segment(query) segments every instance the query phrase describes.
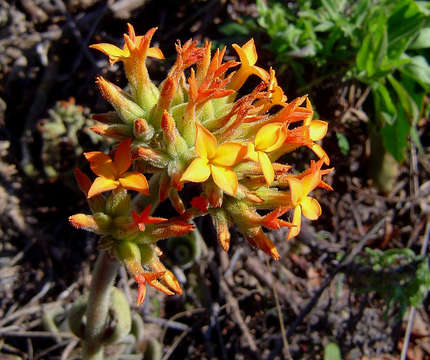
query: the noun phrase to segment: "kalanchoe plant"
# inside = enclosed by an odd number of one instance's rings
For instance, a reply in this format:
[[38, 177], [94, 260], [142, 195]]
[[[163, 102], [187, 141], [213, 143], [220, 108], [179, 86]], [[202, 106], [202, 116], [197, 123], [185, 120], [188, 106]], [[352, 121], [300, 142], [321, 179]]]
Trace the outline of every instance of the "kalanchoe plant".
[[[135, 36], [133, 26], [129, 25], [123, 48], [104, 43], [90, 46], [108, 55], [111, 65], [119, 61], [123, 63], [130, 90], [125, 91], [101, 77], [96, 78], [102, 94], [116, 110], [93, 117], [102, 124], [91, 127], [96, 133], [117, 140], [119, 144], [112, 156], [98, 152], [84, 153], [97, 177], [92, 181], [80, 171], [75, 170], [80, 187], [87, 196], [93, 215], [76, 214], [70, 217], [71, 225], [101, 234], [100, 247], [122, 262], [138, 283], [138, 305], [144, 300], [146, 283], [168, 294], [181, 293], [181, 289], [173, 274], [164, 267], [159, 259], [161, 252], [156, 243], [159, 239], [186, 234], [195, 228], [189, 221], [198, 216], [209, 214], [216, 229], [219, 242], [224, 250], [228, 250], [230, 239], [229, 227], [235, 225], [251, 244], [278, 260], [279, 254], [274, 244], [264, 233], [263, 228], [270, 229], [290, 228], [287, 240], [299, 235], [302, 213], [307, 219], [315, 220], [321, 215], [321, 208], [318, 201], [308, 195], [317, 187], [332, 189], [321, 178], [332, 169], [322, 169], [323, 164], [329, 165], [329, 158], [317, 141], [323, 138], [327, 130], [327, 123], [313, 119], [312, 107], [307, 95], [289, 102], [278, 84], [273, 69], [265, 70], [257, 66], [257, 54], [253, 39], [242, 46], [233, 45], [240, 61], [223, 61], [226, 48], [211, 53], [211, 43], [207, 42], [200, 48], [195, 40], [176, 44], [177, 58], [166, 78], [157, 86], [151, 81], [145, 64], [147, 57], [163, 59], [161, 50], [149, 45], [156, 28], [151, 29], [143, 36]], [[291, 165], [275, 162], [283, 156], [302, 146], [312, 149], [318, 158], [301, 174], [290, 173]], [[150, 216], [157, 204], [168, 198], [180, 215], [169, 220]], [[200, 184], [199, 190], [188, 204], [182, 200], [181, 191], [186, 183]], [[248, 94], [239, 97], [239, 91], [250, 76], [259, 78], [262, 82]], [[292, 214], [292, 223], [279, 218], [288, 212]], [[140, 193], [132, 199], [132, 192]], [[151, 176], [148, 184], [145, 176]]]
[[[40, 133], [42, 139], [41, 158], [44, 175], [50, 179], [54, 179], [72, 172], [73, 168], [76, 167], [76, 159], [81, 155], [85, 148], [98, 146], [101, 141], [89, 128], [96, 123], [91, 118], [89, 109], [76, 104], [75, 100], [72, 96], [69, 100], [58, 101], [53, 108], [48, 111], [49, 117], [38, 122], [37, 127]], [[32, 165], [29, 169], [36, 170]]]

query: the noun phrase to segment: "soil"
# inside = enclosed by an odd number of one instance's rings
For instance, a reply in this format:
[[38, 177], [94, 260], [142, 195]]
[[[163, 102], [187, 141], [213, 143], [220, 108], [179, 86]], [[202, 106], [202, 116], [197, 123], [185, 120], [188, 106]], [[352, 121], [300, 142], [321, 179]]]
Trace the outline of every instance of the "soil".
[[[281, 255], [280, 261], [272, 261], [263, 253], [252, 248], [238, 233], [234, 233], [228, 255], [218, 246], [209, 218], [198, 218], [197, 225], [204, 237], [200, 258], [188, 266], [180, 266], [174, 256], [166, 252], [166, 259], [183, 285], [184, 295], [168, 297], [151, 289], [142, 307], [132, 307], [144, 320], [144, 333], [140, 348], [151, 348], [155, 340], [161, 345], [162, 359], [323, 359], [327, 344], [336, 342], [344, 359], [398, 359], [402, 349], [408, 318], [397, 305], [389, 306], [383, 293], [369, 289], [370, 279], [360, 266], [366, 258], [365, 247], [376, 249], [409, 248], [419, 254], [429, 232], [430, 168], [429, 120], [422, 118], [418, 128], [425, 151], [420, 154], [412, 143], [406, 161], [401, 165], [396, 185], [388, 195], [377, 191], [369, 179], [366, 115], [361, 105], [356, 105], [364, 90], [354, 83], [340, 83], [334, 80], [310, 91], [320, 118], [329, 122], [329, 133], [322, 144], [336, 170], [325, 180], [335, 188], [333, 192], [320, 191], [315, 194], [324, 212], [317, 222], [304, 223], [301, 235], [287, 244], [283, 231], [270, 233]], [[75, 155], [73, 145], [61, 141], [61, 170], [54, 176], [47, 174], [45, 166], [44, 140], [40, 130], [41, 124], [58, 101], [74, 98], [75, 103], [96, 113], [110, 110], [94, 84], [95, 75], [101, 74], [119, 85], [125, 85], [125, 80], [118, 66], [110, 67], [105, 57], [89, 49], [90, 44], [103, 41], [119, 44], [129, 21], [140, 35], [152, 26], [159, 26], [154, 39], [167, 58], [165, 65], [150, 63], [153, 79], [161, 78], [171, 64], [175, 40], [185, 41], [190, 38], [230, 43], [218, 30], [219, 25], [237, 16], [255, 16], [255, 5], [247, 1], [166, 1], [161, 7], [158, 1], [40, 0], [0, 1], [0, 359], [80, 359], [80, 343], [65, 326], [64, 315], [76, 299], [88, 290], [91, 272], [97, 253], [95, 236], [72, 228], [67, 220], [69, 215], [87, 211], [86, 201], [75, 185], [70, 170], [83, 159]], [[429, 297], [417, 311], [409, 340], [408, 359], [430, 359]], [[122, 268], [117, 283], [134, 305], [137, 292], [132, 280]], [[290, 99], [300, 94], [294, 90], [294, 75], [287, 70], [278, 78]], [[336, 136], [338, 131], [349, 139], [350, 152], [341, 154]], [[276, 66], [270, 54], [263, 49], [259, 53], [261, 64]], [[45, 320], [53, 311], [59, 328], [54, 331]], [[81, 150], [98, 150], [90, 138]], [[264, 40], [256, 38], [257, 48], [263, 48]], [[305, 150], [299, 157], [309, 156]]]

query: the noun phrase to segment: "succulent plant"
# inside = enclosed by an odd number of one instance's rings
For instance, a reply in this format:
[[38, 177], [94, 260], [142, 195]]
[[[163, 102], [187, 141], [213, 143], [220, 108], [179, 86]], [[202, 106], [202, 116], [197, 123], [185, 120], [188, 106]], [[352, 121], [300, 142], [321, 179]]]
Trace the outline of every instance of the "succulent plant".
[[67, 100], [58, 101], [48, 112], [49, 117], [39, 121], [38, 127], [42, 140], [41, 157], [43, 172], [47, 178], [52, 179], [58, 178], [60, 175], [71, 172], [77, 165], [77, 160], [86, 149], [97, 147], [102, 145], [101, 138], [89, 129], [95, 123], [91, 118], [89, 109], [76, 104], [75, 99], [72, 97]]

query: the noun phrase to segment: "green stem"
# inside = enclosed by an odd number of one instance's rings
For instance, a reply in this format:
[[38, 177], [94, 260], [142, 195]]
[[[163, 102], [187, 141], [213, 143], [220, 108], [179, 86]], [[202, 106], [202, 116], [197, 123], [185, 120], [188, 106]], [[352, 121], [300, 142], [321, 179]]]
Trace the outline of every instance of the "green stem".
[[107, 323], [111, 291], [119, 266], [119, 262], [104, 251], [99, 254], [93, 273], [86, 313], [85, 341], [83, 352], [83, 358], [87, 360], [103, 360], [103, 345], [102, 341]]

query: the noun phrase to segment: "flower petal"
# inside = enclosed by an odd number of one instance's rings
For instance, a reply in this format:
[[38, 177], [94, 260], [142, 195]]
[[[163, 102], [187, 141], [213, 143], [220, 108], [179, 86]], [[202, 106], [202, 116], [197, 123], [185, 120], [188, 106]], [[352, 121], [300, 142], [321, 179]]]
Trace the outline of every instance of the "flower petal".
[[91, 180], [88, 177], [88, 176], [79, 169], [75, 167], [74, 171], [76, 180], [77, 180], [79, 188], [83, 191], [86, 196], [92, 184]]
[[118, 187], [119, 183], [118, 181], [111, 179], [110, 179], [103, 177], [97, 177], [92, 184], [88, 192], [87, 199], [91, 198], [96, 195], [106, 191], [112, 190]]
[[293, 178], [288, 178], [287, 180], [290, 188], [291, 198], [292, 203], [295, 207], [296, 206], [298, 205], [303, 195], [303, 188], [302, 183], [299, 179]]
[[264, 151], [269, 152], [275, 150], [281, 146], [287, 136], [285, 125], [282, 123], [276, 122], [278, 123], [270, 123], [260, 128], [256, 135], [255, 140], [255, 147], [257, 151]]
[[110, 64], [112, 65], [119, 60], [121, 60], [121, 58], [125, 58], [129, 56], [129, 53], [118, 47], [114, 45], [106, 43], [98, 43], [100, 44], [95, 44], [88, 46], [91, 48], [98, 50], [102, 52], [109, 57]]
[[137, 191], [144, 194], [149, 194], [149, 190], [148, 183], [146, 178], [143, 174], [136, 172], [128, 172], [123, 174], [123, 175], [119, 180], [120, 183], [122, 187], [126, 189], [131, 190]]
[[133, 139], [129, 138], [122, 141], [117, 148], [114, 155], [114, 165], [117, 171], [118, 176], [119, 176], [128, 170], [131, 165], [132, 160], [131, 158], [131, 154], [130, 147], [132, 140]]
[[309, 128], [309, 132], [310, 138], [314, 141], [320, 140], [321, 139], [326, 135], [328, 127], [328, 123], [324, 121], [318, 120], [314, 120], [310, 123]]
[[311, 147], [312, 151], [321, 159], [322, 159], [325, 164], [328, 165], [330, 164], [330, 160], [327, 154], [324, 150], [319, 144], [313, 143]]
[[303, 213], [304, 216], [310, 220], [315, 220], [320, 216], [322, 211], [320, 205], [317, 200], [308, 196], [301, 201], [301, 205]]
[[302, 181], [303, 190], [302, 191], [303, 197], [307, 195], [318, 186], [321, 181], [321, 174], [320, 169], [315, 170], [309, 174], [303, 177], [301, 181]]
[[254, 65], [251, 69], [252, 73], [257, 76], [261, 79], [265, 81], [266, 81], [269, 79], [269, 75], [267, 71], [262, 68], [259, 67]]
[[236, 173], [231, 169], [225, 167], [219, 166], [211, 165], [211, 171], [213, 179], [216, 185], [229, 195], [235, 196], [238, 186], [238, 181]]
[[150, 57], [158, 59], [165, 59], [165, 58], [161, 50], [157, 47], [150, 47], [147, 52], [147, 56]]
[[250, 141], [247, 145], [247, 151], [246, 158], [256, 162], [258, 162], [258, 155], [256, 151], [255, 150], [255, 146]]
[[116, 179], [117, 173], [115, 167], [112, 160], [108, 155], [101, 152], [87, 152], [83, 154], [90, 163], [90, 166], [92, 170], [96, 175], [110, 179]]
[[266, 182], [267, 185], [270, 186], [274, 179], [274, 170], [271, 162], [267, 154], [263, 152], [259, 151], [258, 154], [259, 163], [260, 163]]
[[201, 157], [194, 159], [185, 171], [180, 179], [181, 183], [183, 181], [198, 182], [197, 183], [206, 181], [210, 175], [210, 168], [206, 159], [202, 159]]
[[287, 241], [295, 237], [300, 233], [301, 225], [301, 206], [299, 205], [300, 206], [296, 206], [294, 210], [293, 220], [292, 223], [296, 226], [289, 229], [289, 235], [288, 233]]
[[241, 47], [239, 45], [235, 44], [232, 45], [235, 50], [237, 53], [240, 59], [240, 60], [242, 64], [251, 66], [255, 64], [256, 63], [258, 58], [254, 41], [255, 40], [251, 39]]
[[238, 143], [229, 142], [221, 145], [216, 149], [215, 155], [211, 161], [212, 164], [223, 166], [234, 166], [240, 162], [245, 156], [247, 151], [246, 147]]
[[197, 153], [200, 157], [204, 159], [211, 158], [215, 155], [215, 151], [217, 146], [217, 141], [214, 135], [207, 130], [206, 128], [199, 124], [197, 124], [197, 131], [195, 148]]

